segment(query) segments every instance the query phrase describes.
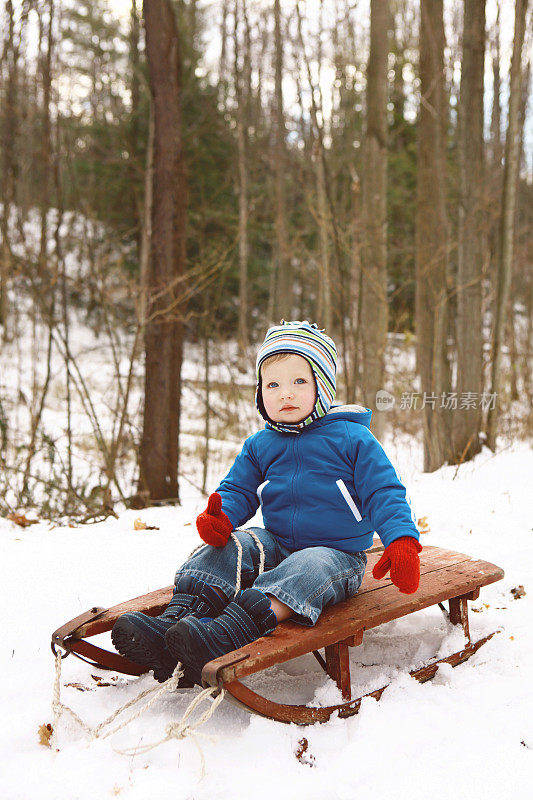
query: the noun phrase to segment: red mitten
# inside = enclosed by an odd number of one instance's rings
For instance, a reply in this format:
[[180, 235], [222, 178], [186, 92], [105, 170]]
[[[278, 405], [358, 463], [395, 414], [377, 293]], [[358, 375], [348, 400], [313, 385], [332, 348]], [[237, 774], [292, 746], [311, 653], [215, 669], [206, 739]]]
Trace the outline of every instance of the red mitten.
[[217, 547], [221, 547], [226, 544], [233, 529], [233, 526], [226, 514], [222, 510], [222, 500], [220, 494], [215, 492], [209, 496], [207, 509], [197, 517], [196, 524], [200, 537], [208, 544]]
[[418, 589], [420, 577], [420, 560], [418, 554], [423, 548], [414, 537], [406, 536], [395, 540], [385, 549], [382, 556], [375, 566], [372, 573], [374, 578], [379, 579], [383, 578], [390, 568], [390, 577], [394, 585], [398, 587], [400, 592], [408, 594], [414, 593]]

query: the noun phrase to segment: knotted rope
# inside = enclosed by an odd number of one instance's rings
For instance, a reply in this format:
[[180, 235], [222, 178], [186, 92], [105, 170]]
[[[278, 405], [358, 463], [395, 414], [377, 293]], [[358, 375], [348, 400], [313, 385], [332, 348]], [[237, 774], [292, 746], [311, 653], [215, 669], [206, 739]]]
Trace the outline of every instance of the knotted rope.
[[[159, 686], [144, 690], [115, 711], [100, 723], [93, 727], [84, 722], [76, 712], [61, 701], [61, 680], [62, 654], [58, 651], [56, 655], [52, 708], [54, 717], [53, 721], [52, 746], [57, 747], [57, 730], [59, 719], [63, 713], [67, 713], [92, 740], [106, 739], [124, 728], [147, 711], [162, 695], [177, 690], [179, 681], [184, 673], [180, 661], [176, 666], [171, 677]], [[193, 698], [180, 720], [171, 722], [165, 727], [165, 737], [156, 742], [129, 749], [115, 751], [121, 754], [130, 755], [143, 754], [172, 739], [179, 740], [190, 736], [198, 750], [201, 761], [201, 777], [205, 775], [205, 757], [196, 737], [212, 738], [196, 730], [208, 721], [224, 698], [225, 692], [221, 687], [207, 687]], [[237, 563], [235, 596], [240, 592], [243, 548], [236, 535], [232, 532], [231, 536], [237, 548]], [[260, 554], [258, 574], [262, 574], [264, 570], [265, 557], [262, 543], [253, 531], [245, 531], [253, 537]], [[123, 713], [151, 695], [150, 699], [123, 721], [111, 728], [111, 724]], [[210, 705], [194, 722], [189, 720], [194, 711], [203, 701], [208, 699], [212, 701]], [[191, 556], [204, 545], [192, 550]]]
[[[140, 716], [162, 695], [178, 688], [178, 682], [184, 673], [179, 662], [171, 677], [162, 684], [143, 691], [118, 709], [96, 726], [92, 727], [85, 723], [73, 709], [61, 702], [60, 696], [62, 655], [58, 650], [56, 655], [55, 666], [55, 676], [52, 706], [54, 714], [54, 737], [56, 732], [58, 720], [62, 713], [67, 712], [72, 718], [85, 732], [92, 739], [105, 739], [127, 726], [131, 722]], [[153, 695], [151, 699], [124, 721], [110, 730], [106, 730], [121, 714], [149, 695]]]
[[[197, 748], [201, 761], [201, 777], [205, 776], [205, 758], [197, 737], [202, 736], [212, 741], [215, 738], [196, 730], [202, 725], [209, 720], [224, 697], [225, 693], [224, 689], [216, 687], [207, 687], [200, 692], [191, 702], [185, 711], [181, 720], [167, 724], [165, 731], [166, 735], [161, 739], [153, 743], [116, 751], [121, 754], [130, 756], [144, 754], [173, 739], [179, 740], [190, 737]], [[188, 722], [189, 718], [195, 709], [205, 700], [213, 698], [211, 704], [198, 718], [195, 722]]]
[[[240, 591], [241, 585], [242, 560], [243, 550], [242, 546], [235, 533], [231, 532], [231, 536], [237, 548], [236, 584], [234, 597], [236, 597]], [[258, 572], [260, 576], [264, 570], [265, 559], [264, 548], [258, 536], [251, 530], [245, 531], [253, 538], [259, 551], [260, 557]]]
[[[242, 557], [243, 553], [243, 548], [236, 534], [233, 531], [230, 535], [237, 549], [236, 578], [236, 586], [234, 594], [234, 598], [237, 596], [241, 588]], [[263, 546], [258, 536], [251, 530], [243, 530], [242, 533], [246, 533], [253, 538], [259, 551], [260, 557], [258, 571], [258, 575], [264, 573], [265, 555]], [[191, 557], [205, 547], [210, 545], [202, 544], [198, 546], [190, 553], [189, 558]]]

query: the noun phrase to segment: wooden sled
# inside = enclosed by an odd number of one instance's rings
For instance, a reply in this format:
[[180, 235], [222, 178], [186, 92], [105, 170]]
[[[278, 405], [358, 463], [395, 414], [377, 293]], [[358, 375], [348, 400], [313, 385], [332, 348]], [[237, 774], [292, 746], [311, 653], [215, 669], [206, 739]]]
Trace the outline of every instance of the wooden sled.
[[[467, 555], [427, 545], [421, 553], [421, 576], [419, 589], [412, 595], [401, 594], [388, 577], [377, 581], [372, 576], [372, 570], [384, 548], [377, 547], [367, 551], [368, 564], [361, 588], [355, 597], [324, 610], [315, 627], [304, 627], [289, 620], [280, 624], [273, 633], [206, 664], [202, 672], [202, 685], [223, 687], [229, 695], [249, 710], [278, 721], [305, 724], [327, 721], [336, 710], [342, 718], [356, 714], [363, 698], [369, 696], [379, 699], [386, 686], [352, 700], [349, 664], [349, 647], [361, 645], [364, 631], [438, 603], [451, 622], [462, 626], [467, 642], [464, 649], [411, 672], [411, 676], [422, 682], [432, 679], [441, 663], [456, 665], [465, 661], [492, 637], [494, 632], [473, 643], [470, 638], [467, 601], [478, 599], [480, 588], [504, 578], [504, 571], [494, 564], [474, 559]], [[173, 587], [167, 587], [107, 609], [96, 607], [65, 624], [52, 634], [52, 649], [55, 654], [58, 648], [82, 658], [93, 666], [133, 675], [141, 675], [146, 669], [129, 661], [119, 654], [95, 646], [87, 638], [110, 630], [119, 616], [128, 611], [143, 611], [153, 616], [159, 615], [170, 601]], [[342, 694], [342, 704], [325, 707], [280, 704], [259, 695], [242, 683], [242, 678], [307, 653], [313, 653], [324, 670], [336, 683]], [[442, 604], [445, 600], [449, 605], [448, 613]], [[324, 656], [318, 651], [324, 647]]]

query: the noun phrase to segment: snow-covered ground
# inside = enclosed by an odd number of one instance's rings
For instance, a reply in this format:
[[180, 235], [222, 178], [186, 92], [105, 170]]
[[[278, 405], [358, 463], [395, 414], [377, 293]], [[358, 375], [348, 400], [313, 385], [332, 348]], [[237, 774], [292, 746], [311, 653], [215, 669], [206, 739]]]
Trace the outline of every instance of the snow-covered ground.
[[[51, 709], [54, 663], [48, 642], [53, 629], [94, 605], [109, 605], [171, 583], [175, 567], [198, 544], [194, 520], [206, 501], [185, 483], [181, 507], [125, 512], [102, 523], [74, 528], [52, 527], [43, 522], [24, 529], [0, 518], [2, 620], [1, 655], [0, 796], [2, 800], [136, 798], [171, 797], [175, 800], [262, 798], [320, 800], [368, 798], [530, 798], [533, 775], [533, 704], [530, 682], [533, 671], [532, 611], [533, 545], [531, 485], [533, 451], [520, 443], [496, 455], [484, 450], [472, 463], [427, 475], [418, 472], [419, 454], [414, 448], [389, 448], [407, 480], [418, 517], [426, 516], [430, 532], [423, 535], [422, 542], [447, 547], [489, 560], [505, 568], [505, 579], [483, 590], [470, 615], [473, 638], [500, 631], [464, 665], [440, 668], [434, 680], [421, 686], [405, 673], [436, 654], [458, 649], [458, 634], [448, 629], [439, 608], [428, 609], [365, 634], [364, 645], [351, 650], [353, 691], [359, 693], [392, 682], [379, 701], [365, 699], [357, 716], [308, 727], [281, 724], [250, 715], [225, 699], [202, 730], [209, 738], [199, 737], [207, 772], [202, 779], [199, 753], [192, 740], [170, 741], [142, 755], [117, 753], [160, 740], [168, 723], [179, 719], [198, 689], [163, 696], [140, 718], [107, 740], [93, 742], [64, 715], [57, 728], [58, 752], [39, 744], [38, 727], [53, 720]], [[70, 656], [63, 662], [62, 700], [93, 726], [143, 689], [155, 685], [149, 675], [139, 679], [119, 677], [108, 686], [97, 686], [91, 674], [102, 674]], [[312, 656], [304, 656], [253, 679], [252, 685], [281, 701], [331, 704], [338, 694]], [[302, 736], [308, 740], [309, 763], [301, 763], [294, 755]], [[159, 530], [134, 530], [136, 517]], [[510, 590], [523, 584], [526, 595], [516, 600]]]

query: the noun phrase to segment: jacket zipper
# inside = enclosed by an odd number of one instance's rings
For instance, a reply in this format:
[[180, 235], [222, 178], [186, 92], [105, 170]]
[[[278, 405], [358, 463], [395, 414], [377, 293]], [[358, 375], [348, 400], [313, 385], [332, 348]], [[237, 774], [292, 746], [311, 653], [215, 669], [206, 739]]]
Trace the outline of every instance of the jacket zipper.
[[298, 437], [296, 437], [292, 440], [293, 446], [293, 460], [296, 465], [291, 484], [292, 500], [293, 511], [292, 515], [291, 526], [292, 548], [296, 550], [296, 535], [295, 526], [297, 511], [295, 485], [300, 465], [299, 461], [298, 442]]

